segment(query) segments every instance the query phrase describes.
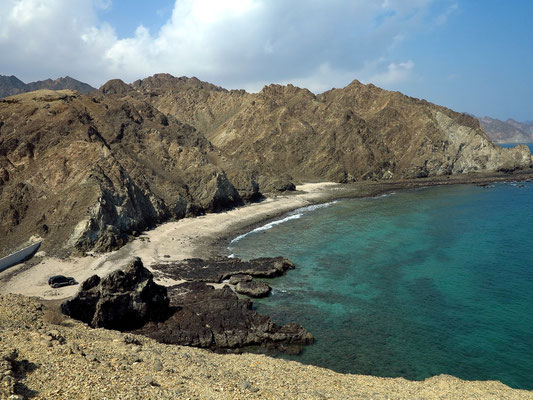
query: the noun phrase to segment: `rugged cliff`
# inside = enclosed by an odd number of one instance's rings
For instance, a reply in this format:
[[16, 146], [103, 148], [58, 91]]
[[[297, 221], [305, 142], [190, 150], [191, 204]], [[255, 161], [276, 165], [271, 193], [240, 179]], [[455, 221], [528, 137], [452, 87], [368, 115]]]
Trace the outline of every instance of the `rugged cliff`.
[[[74, 91], [37, 91], [0, 100], [0, 235], [4, 249], [22, 242], [36, 233], [45, 238], [45, 249], [111, 250], [125, 243], [129, 234], [139, 231], [162, 221], [239, 205], [257, 195], [257, 184], [240, 164], [229, 161], [192, 127], [164, 115], [142, 100], [116, 95], [86, 97]], [[236, 186], [231, 183], [228, 174], [234, 178]]]

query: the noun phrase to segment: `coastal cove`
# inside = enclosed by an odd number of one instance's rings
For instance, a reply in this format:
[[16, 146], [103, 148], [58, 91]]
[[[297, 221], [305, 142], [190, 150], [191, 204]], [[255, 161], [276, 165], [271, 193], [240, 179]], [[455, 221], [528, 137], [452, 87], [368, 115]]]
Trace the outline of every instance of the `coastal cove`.
[[[395, 198], [392, 192], [399, 193], [421, 192], [428, 190], [470, 186], [453, 184], [472, 183], [491, 186], [492, 182], [525, 181], [533, 179], [532, 171], [523, 171], [512, 174], [478, 174], [389, 182], [363, 182], [347, 185], [328, 183], [317, 183], [298, 185], [295, 192], [269, 196], [264, 201], [218, 213], [166, 223], [143, 233], [116, 252], [61, 259], [40, 254], [33, 260], [0, 274], [0, 294], [17, 293], [52, 300], [54, 304], [74, 294], [78, 287], [50, 289], [45, 281], [50, 274], [68, 273], [76, 277], [80, 282], [95, 273], [101, 276], [122, 267], [131, 255], [140, 256], [148, 268], [155, 263], [180, 260], [192, 257], [208, 258], [218, 255], [227, 255], [227, 245], [232, 239], [249, 231], [284, 218], [291, 212], [300, 213], [302, 208], [312, 213], [330, 209], [324, 203], [336, 202], [335, 206], [346, 201], [373, 201], [375, 196], [381, 199]], [[423, 398], [441, 398], [444, 390], [453, 398], [471, 398], [472, 393], [479, 393], [485, 398], [500, 398], [504, 394], [517, 398], [529, 398], [531, 392], [512, 390], [498, 382], [479, 382], [463, 381], [452, 376], [439, 376], [419, 382], [402, 379], [385, 379], [369, 376], [336, 373], [331, 370], [250, 354], [223, 357], [198, 349], [176, 346], [176, 351], [191, 354], [193, 358], [213, 360], [215, 364], [243, 360], [244, 366], [239, 376], [245, 376], [247, 381], [261, 381], [247, 366], [260, 365], [259, 372], [265, 383], [257, 386], [263, 390], [272, 390], [272, 382], [277, 379], [269, 371], [293, 371], [297, 393], [308, 393], [318, 387], [331, 398], [338, 397], [341, 392], [346, 399], [358, 392], [362, 396], [371, 393], [374, 398], [390, 398], [391, 389], [398, 394], [398, 398], [411, 398], [424, 394]], [[280, 287], [297, 273], [306, 271], [307, 266], [299, 264], [296, 270], [288, 272], [287, 276], [272, 280], [273, 295], [264, 300], [271, 305], [273, 323], [281, 322], [275, 311]], [[93, 354], [99, 354], [94, 345], [103, 334], [110, 335], [115, 331], [92, 330], [83, 325], [87, 333], [87, 341]], [[311, 322], [302, 315], [293, 314], [290, 319], [294, 322], [301, 324], [312, 333], [315, 328]], [[168, 286], [175, 285], [174, 281], [166, 279], [155, 279], [158, 283]], [[4, 296], [6, 307], [21, 298]], [[306, 350], [321, 349], [322, 339], [310, 346]], [[166, 376], [164, 380], [166, 386], [173, 385], [174, 379]], [[27, 358], [34, 355], [23, 349], [21, 355]], [[67, 328], [60, 328], [62, 334], [71, 335]], [[337, 381], [346, 383], [332, 385], [331, 375]], [[6, 309], [10, 313], [17, 312], [17, 307]], [[301, 373], [312, 379], [303, 382]], [[296, 357], [297, 362], [306, 362], [302, 357]], [[263, 302], [254, 300], [254, 304], [262, 306]], [[45, 360], [50, 360], [50, 354], [44, 354]], [[315, 393], [308, 398], [321, 398]], [[423, 189], [436, 184], [438, 188]], [[210, 386], [200, 385], [201, 391]], [[302, 356], [307, 357], [311, 352], [304, 352]], [[304, 222], [307, 218], [293, 218]], [[281, 387], [285, 389], [288, 385], [281, 383]], [[110, 357], [102, 353], [101, 358]], [[320, 380], [327, 375], [327, 381]], [[480, 190], [490, 190], [476, 186]]]
[[533, 329], [532, 307], [533, 275], [531, 268], [532, 251], [529, 240], [533, 223], [533, 182], [504, 182], [486, 185], [451, 185], [400, 191], [362, 199], [345, 199], [325, 206], [294, 211], [263, 227], [259, 227], [229, 244], [229, 252], [240, 258], [281, 255], [294, 261], [297, 269], [271, 283], [274, 291], [269, 298], [254, 301], [258, 312], [270, 315], [277, 324], [296, 320], [313, 333], [317, 342], [306, 349], [302, 355], [283, 357], [341, 372], [420, 380], [439, 374], [448, 374], [470, 380], [499, 380], [513, 388], [532, 389], [533, 345], [530, 333]]

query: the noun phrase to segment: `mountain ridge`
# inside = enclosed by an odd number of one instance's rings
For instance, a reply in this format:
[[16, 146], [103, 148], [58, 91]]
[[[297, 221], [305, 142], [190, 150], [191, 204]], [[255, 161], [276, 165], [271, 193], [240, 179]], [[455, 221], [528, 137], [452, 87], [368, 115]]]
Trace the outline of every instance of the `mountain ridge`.
[[14, 95], [43, 89], [58, 90], [63, 90], [67, 89], [74, 90], [84, 94], [87, 94], [96, 89], [90, 85], [75, 79], [69, 76], [61, 77], [54, 80], [49, 79], [27, 83], [25, 83], [13, 75], [9, 76], [0, 75], [0, 98], [2, 98]]
[[501, 143], [533, 143], [533, 122], [529, 121], [519, 122], [510, 118], [504, 121], [486, 116], [484, 117], [479, 117], [478, 119], [487, 134], [493, 141]]

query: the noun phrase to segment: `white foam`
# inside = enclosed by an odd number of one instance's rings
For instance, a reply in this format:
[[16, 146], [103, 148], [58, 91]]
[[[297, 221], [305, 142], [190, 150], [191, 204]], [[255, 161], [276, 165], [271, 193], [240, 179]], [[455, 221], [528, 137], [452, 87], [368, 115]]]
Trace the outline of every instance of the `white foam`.
[[315, 211], [315, 210], [328, 207], [333, 204], [337, 203], [337, 201], [333, 201], [331, 202], [325, 203], [308, 206], [300, 208], [291, 212], [284, 218], [276, 220], [254, 229], [248, 232], [238, 236], [231, 240], [230, 244], [238, 241], [250, 234], [271, 229], [273, 227], [289, 221], [301, 218], [305, 213]]
[[380, 198], [384, 198], [389, 197], [396, 194], [395, 192], [389, 192], [391, 193], [387, 193], [372, 197], [375, 199]]
[[250, 234], [270, 229], [275, 226], [291, 220], [298, 219], [303, 215], [301, 214], [293, 214], [295, 215], [290, 215], [282, 219], [273, 221], [267, 224], [254, 229], [253, 230], [238, 236], [232, 240], [231, 240], [230, 244], [240, 240]]

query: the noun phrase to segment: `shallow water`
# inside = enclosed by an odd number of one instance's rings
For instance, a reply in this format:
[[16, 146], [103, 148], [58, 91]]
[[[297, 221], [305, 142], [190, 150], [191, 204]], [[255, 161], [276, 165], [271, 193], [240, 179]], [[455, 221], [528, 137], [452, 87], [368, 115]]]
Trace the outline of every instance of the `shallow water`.
[[498, 379], [511, 387], [533, 389], [533, 183], [501, 183], [485, 188], [472, 185], [443, 186], [397, 193], [370, 199], [342, 200], [328, 206], [293, 212], [285, 217], [283, 223], [269, 225], [267, 229], [257, 230], [231, 243], [229, 251], [242, 258], [283, 255], [293, 260], [298, 268], [283, 277], [272, 280], [273, 294], [266, 299], [253, 301], [259, 312], [271, 315], [277, 323], [299, 322], [316, 337], [316, 343], [306, 348], [302, 355], [285, 357], [343, 372], [405, 378], [417, 380], [444, 373], [472, 380]]

